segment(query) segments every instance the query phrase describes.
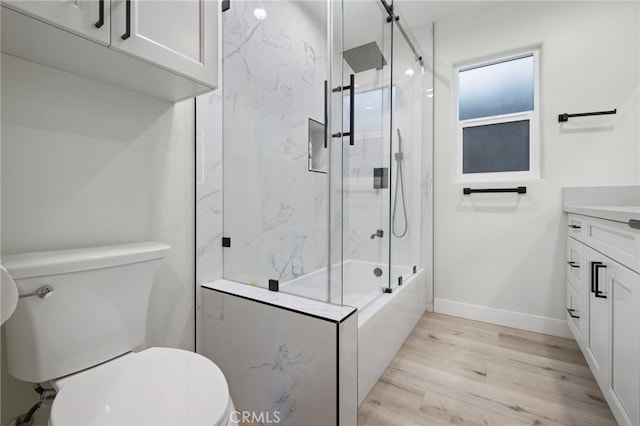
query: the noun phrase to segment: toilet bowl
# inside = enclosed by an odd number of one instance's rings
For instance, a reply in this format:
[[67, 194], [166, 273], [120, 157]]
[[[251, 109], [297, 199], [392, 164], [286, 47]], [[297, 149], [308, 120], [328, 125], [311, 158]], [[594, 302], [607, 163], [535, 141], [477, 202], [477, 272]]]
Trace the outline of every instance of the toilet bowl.
[[51, 383], [57, 392], [52, 404], [49, 425], [54, 426], [130, 425], [143, 426], [177, 425], [184, 426], [234, 425], [232, 414], [235, 410], [224, 375], [212, 361], [195, 353], [179, 349], [154, 347], [137, 352], [132, 352], [144, 344], [149, 297], [155, 274], [171, 247], [161, 243], [138, 243], [125, 245], [53, 251], [3, 256], [3, 265], [13, 278], [21, 296], [13, 314], [5, 323], [8, 372], [18, 380], [34, 383]]
[[224, 375], [214, 363], [201, 355], [178, 349], [154, 347], [137, 353], [130, 353], [90, 369], [51, 382], [57, 393], [51, 410], [49, 426], [90, 425], [181, 425], [224, 426], [233, 424], [231, 413], [235, 411]]

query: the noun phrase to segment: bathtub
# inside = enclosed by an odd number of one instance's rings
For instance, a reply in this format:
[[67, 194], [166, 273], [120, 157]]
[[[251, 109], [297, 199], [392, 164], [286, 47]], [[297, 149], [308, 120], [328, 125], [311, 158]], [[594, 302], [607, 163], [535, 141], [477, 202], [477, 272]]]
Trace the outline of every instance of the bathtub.
[[[374, 276], [374, 269], [380, 265], [373, 262], [354, 260], [345, 260], [341, 271], [339, 266], [332, 268], [332, 274], [343, 273], [342, 301], [344, 305], [352, 306], [358, 308], [358, 406], [362, 403], [391, 361], [425, 311], [426, 303], [426, 274], [423, 267], [414, 273], [412, 267], [392, 264], [391, 273], [394, 284], [392, 293], [383, 293], [382, 289], [388, 285], [387, 274], [388, 268], [383, 268], [383, 274], [379, 277]], [[281, 291], [319, 300], [329, 300], [330, 296], [327, 286], [327, 269], [322, 269], [279, 285]], [[403, 284], [396, 287], [397, 279], [399, 275], [403, 276]], [[333, 295], [332, 300], [339, 300], [338, 295]]]

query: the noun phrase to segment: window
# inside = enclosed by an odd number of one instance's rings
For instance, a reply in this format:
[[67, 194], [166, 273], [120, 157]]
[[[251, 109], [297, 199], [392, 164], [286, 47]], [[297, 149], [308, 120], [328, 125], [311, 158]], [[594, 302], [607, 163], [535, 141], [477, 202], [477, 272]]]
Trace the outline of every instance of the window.
[[457, 180], [479, 182], [531, 179], [539, 178], [539, 143], [538, 136], [539, 82], [538, 54], [537, 50], [488, 62], [456, 68], [454, 77], [456, 82], [456, 119], [457, 125], [456, 162], [455, 166]]

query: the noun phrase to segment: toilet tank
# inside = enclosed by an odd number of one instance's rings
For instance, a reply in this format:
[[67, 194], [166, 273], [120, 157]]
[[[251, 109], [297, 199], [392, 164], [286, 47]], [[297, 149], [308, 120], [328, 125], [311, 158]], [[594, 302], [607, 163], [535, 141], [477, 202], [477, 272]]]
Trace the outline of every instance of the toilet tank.
[[130, 351], [144, 343], [147, 312], [151, 287], [161, 261], [171, 249], [167, 244], [152, 242], [68, 250], [61, 250], [2, 256], [2, 264], [15, 281], [20, 295], [31, 293], [47, 284], [54, 290], [43, 298], [33, 296], [20, 298], [14, 314], [5, 324], [8, 372], [19, 380], [38, 383], [61, 377], [96, 365]]

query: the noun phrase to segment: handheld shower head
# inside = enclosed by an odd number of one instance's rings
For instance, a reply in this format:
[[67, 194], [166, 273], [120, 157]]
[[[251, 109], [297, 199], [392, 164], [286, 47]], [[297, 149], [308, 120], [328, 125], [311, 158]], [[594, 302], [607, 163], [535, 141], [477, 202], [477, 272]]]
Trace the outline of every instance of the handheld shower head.
[[402, 140], [401, 133], [399, 128], [397, 128], [398, 140], [398, 152], [395, 153], [395, 158], [397, 161], [401, 161], [403, 158], [402, 144]]
[[[402, 168], [403, 153], [402, 148], [402, 139], [400, 129], [397, 127], [398, 141], [398, 152], [395, 153], [395, 160], [397, 161], [395, 190], [392, 217], [392, 233], [395, 237], [400, 238], [404, 237], [406, 235], [408, 228], [408, 222], [405, 196], [404, 191], [404, 186]], [[396, 213], [398, 205], [398, 199], [399, 193], [402, 198], [402, 206], [404, 222], [404, 226], [401, 231], [396, 231]]]

